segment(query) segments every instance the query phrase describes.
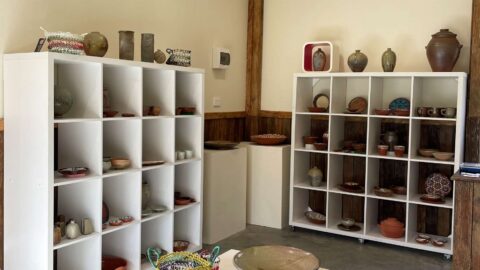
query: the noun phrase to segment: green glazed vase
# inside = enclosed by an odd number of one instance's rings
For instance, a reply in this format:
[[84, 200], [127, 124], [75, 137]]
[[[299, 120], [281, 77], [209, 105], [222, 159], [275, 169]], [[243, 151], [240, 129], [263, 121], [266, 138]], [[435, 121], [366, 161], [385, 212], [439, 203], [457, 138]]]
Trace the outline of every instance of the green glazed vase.
[[388, 48], [382, 55], [382, 67], [385, 73], [386, 72], [393, 72], [395, 68], [396, 62], [396, 56], [395, 52], [390, 49], [392, 48]]

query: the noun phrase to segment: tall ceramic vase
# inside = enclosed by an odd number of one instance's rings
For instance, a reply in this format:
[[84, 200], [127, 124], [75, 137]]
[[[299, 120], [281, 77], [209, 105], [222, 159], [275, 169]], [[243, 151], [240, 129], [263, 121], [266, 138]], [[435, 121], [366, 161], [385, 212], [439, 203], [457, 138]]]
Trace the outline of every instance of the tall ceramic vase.
[[393, 72], [395, 68], [396, 62], [396, 56], [395, 52], [392, 51], [391, 48], [388, 48], [382, 55], [382, 67], [385, 73], [386, 72]]
[[448, 72], [452, 71], [459, 57], [462, 46], [456, 37], [457, 35], [449, 31], [449, 29], [441, 29], [440, 32], [433, 34], [432, 38], [426, 47], [426, 52], [429, 63], [431, 67], [433, 72]]
[[362, 72], [366, 67], [368, 63], [368, 57], [363, 53], [359, 50], [356, 50], [355, 52], [348, 57], [348, 62], [347, 60], [348, 65], [353, 72]]
[[141, 38], [141, 61], [146, 62], [154, 62], [154, 34], [148, 33], [142, 33]]
[[326, 55], [322, 50], [321, 48], [318, 48], [316, 52], [313, 54], [312, 58], [313, 67], [313, 71], [323, 71], [325, 67], [326, 63]]
[[129, 60], [133, 60], [134, 58], [134, 32], [132, 31], [119, 31], [119, 57], [120, 59]]

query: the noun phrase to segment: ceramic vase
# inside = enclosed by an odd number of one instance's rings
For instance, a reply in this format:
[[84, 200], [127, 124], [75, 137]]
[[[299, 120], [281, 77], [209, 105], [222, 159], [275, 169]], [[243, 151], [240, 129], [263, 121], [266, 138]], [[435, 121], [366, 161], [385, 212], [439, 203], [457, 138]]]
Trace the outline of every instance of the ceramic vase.
[[85, 35], [84, 40], [84, 50], [86, 54], [87, 55], [92, 56], [103, 57], [106, 53], [108, 49], [108, 41], [105, 36], [98, 32], [92, 32]]
[[102, 205], [102, 224], [104, 224], [108, 222], [109, 218], [109, 209], [106, 203], [103, 200]]
[[156, 50], [154, 54], [154, 58], [157, 63], [161, 64], [165, 63], [166, 59], [166, 57], [165, 53], [164, 53], [160, 50]]
[[389, 147], [388, 151], [394, 151], [394, 147], [398, 142], [398, 137], [395, 131], [389, 131], [382, 135], [383, 136], [383, 140]]
[[321, 170], [317, 167], [315, 166], [308, 171], [308, 174], [310, 178], [311, 182], [311, 186], [317, 187], [320, 186], [323, 178], [323, 174]]
[[66, 237], [69, 239], [75, 239], [80, 236], [81, 232], [79, 225], [74, 221], [76, 220], [71, 219], [68, 223], [66, 227]]
[[347, 60], [348, 65], [353, 72], [362, 72], [366, 67], [368, 63], [368, 57], [363, 53], [359, 50], [356, 50], [355, 52], [348, 57], [348, 62]]
[[145, 210], [148, 206], [148, 204], [150, 200], [151, 196], [151, 192], [149, 184], [146, 182], [145, 181], [142, 185], [142, 210]]
[[120, 59], [129, 60], [133, 60], [134, 58], [134, 32], [132, 31], [119, 31], [119, 57]]
[[141, 38], [141, 61], [146, 62], [154, 62], [154, 34], [148, 33], [142, 33]]
[[61, 238], [62, 236], [60, 224], [56, 224], [55, 228], [54, 229], [54, 237], [53, 244], [55, 245], [60, 243], [61, 242]]
[[88, 218], [84, 218], [82, 221], [81, 232], [84, 235], [88, 235], [92, 233], [93, 233], [94, 229], [93, 230], [93, 225], [92, 221]]
[[316, 52], [313, 54], [312, 58], [313, 67], [313, 71], [323, 71], [326, 64], [326, 59], [327, 61], [326, 55], [322, 50], [321, 48], [318, 48]]
[[426, 47], [426, 52], [429, 63], [431, 67], [433, 72], [448, 72], [452, 71], [459, 57], [462, 46], [459, 42], [456, 37], [457, 35], [449, 31], [449, 29], [441, 29], [440, 31], [432, 35], [432, 38]]
[[54, 89], [54, 114], [56, 118], [61, 117], [70, 110], [73, 104], [73, 97], [71, 93], [65, 88], [63, 87], [59, 87], [55, 86]]
[[396, 64], [396, 56], [395, 52], [390, 49], [392, 48], [388, 48], [382, 55], [382, 67], [384, 72], [393, 72]]

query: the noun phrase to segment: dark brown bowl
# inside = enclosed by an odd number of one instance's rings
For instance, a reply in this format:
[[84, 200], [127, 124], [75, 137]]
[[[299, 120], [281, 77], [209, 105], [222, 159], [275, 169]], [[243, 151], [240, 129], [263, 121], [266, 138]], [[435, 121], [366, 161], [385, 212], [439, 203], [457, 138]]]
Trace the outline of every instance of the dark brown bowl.
[[174, 252], [179, 252], [187, 250], [190, 243], [188, 242], [190, 241], [180, 240], [174, 240], [173, 248]]
[[327, 111], [327, 109], [323, 107], [308, 107], [309, 112], [322, 113]]
[[410, 114], [410, 109], [395, 109], [393, 113], [394, 115], [399, 116], [409, 116]]
[[389, 197], [393, 196], [393, 193], [391, 189], [386, 188], [374, 187], [374, 193], [378, 196], [385, 197]]
[[103, 115], [105, 116], [103, 117], [113, 117], [118, 114], [118, 111], [104, 111]]
[[388, 115], [392, 112], [391, 111], [390, 109], [376, 108], [375, 110], [375, 114], [378, 115]]
[[328, 144], [326, 143], [314, 143], [314, 147], [318, 150], [323, 151], [327, 150], [328, 146]]
[[191, 203], [192, 201], [193, 200], [189, 197], [180, 197], [175, 199], [175, 205], [187, 205]]
[[315, 136], [304, 136], [303, 138], [304, 144], [312, 144], [316, 143], [319, 139], [319, 137]]
[[366, 144], [362, 143], [353, 143], [352, 146], [355, 151], [360, 152], [365, 152], [366, 148]]
[[406, 195], [407, 193], [407, 188], [403, 186], [394, 186], [392, 187], [391, 188], [391, 189], [394, 194], [401, 195]]
[[260, 135], [255, 135], [251, 136], [251, 140], [256, 143], [262, 145], [277, 145], [283, 143], [287, 138], [286, 136], [277, 134], [262, 134]]

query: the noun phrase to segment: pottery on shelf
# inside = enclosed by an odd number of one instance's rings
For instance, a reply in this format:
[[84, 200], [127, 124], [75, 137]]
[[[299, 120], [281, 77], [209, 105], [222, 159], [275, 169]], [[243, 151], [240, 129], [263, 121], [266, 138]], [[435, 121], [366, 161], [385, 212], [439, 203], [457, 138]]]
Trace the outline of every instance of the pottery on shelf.
[[432, 35], [432, 38], [426, 47], [426, 52], [429, 63], [431, 67], [433, 72], [448, 72], [452, 71], [459, 57], [462, 46], [456, 37], [458, 36], [448, 30], [450, 29], [440, 29], [440, 31]]
[[368, 63], [368, 57], [363, 53], [359, 50], [356, 50], [355, 52], [348, 57], [348, 59], [347, 63], [350, 68], [353, 72], [362, 72], [366, 67]]
[[134, 31], [119, 31], [119, 57], [120, 59], [129, 60], [133, 60], [134, 58]]
[[390, 238], [399, 238], [404, 236], [405, 231], [404, 224], [399, 221], [395, 218], [393, 216], [382, 221], [381, 222], [379, 226], [380, 226], [380, 230], [383, 236]]
[[387, 48], [387, 49], [382, 55], [382, 67], [385, 73], [386, 72], [393, 72], [396, 64], [396, 56], [395, 52], [390, 49], [392, 48]]
[[326, 223], [326, 216], [320, 213], [312, 211], [307, 211], [305, 214], [306, 218], [311, 222], [315, 224], [321, 225]]
[[71, 219], [66, 226], [66, 237], [69, 239], [75, 239], [80, 236], [81, 232], [79, 225], [74, 221], [76, 220]]
[[55, 86], [54, 89], [54, 113], [55, 117], [61, 117], [68, 112], [71, 108], [73, 104], [73, 96], [67, 89], [63, 87]]
[[151, 196], [151, 192], [150, 187], [147, 181], [142, 184], [142, 210], [145, 210], [147, 207], [149, 203]]
[[323, 52], [321, 48], [318, 48], [313, 55], [312, 58], [313, 67], [313, 71], [323, 71], [326, 64], [327, 60], [326, 54]]
[[325, 151], [328, 149], [328, 144], [323, 142], [321, 143], [315, 143], [313, 144], [316, 150]]
[[388, 151], [389, 146], [387, 145], [378, 145], [377, 148], [378, 154], [384, 156], [386, 156]]
[[123, 158], [112, 158], [111, 163], [113, 168], [118, 170], [122, 169], [126, 169], [126, 168], [130, 167], [131, 163], [129, 159]]
[[174, 253], [175, 252], [179, 252], [187, 250], [190, 243], [188, 242], [190, 241], [180, 240], [175, 240], [173, 246]]
[[435, 159], [443, 161], [448, 161], [452, 159], [454, 155], [454, 153], [450, 152], [433, 152], [432, 154]]
[[88, 235], [94, 232], [93, 224], [91, 219], [87, 218], [85, 218], [82, 220], [81, 227], [81, 233], [84, 235]]
[[398, 142], [398, 137], [395, 131], [388, 131], [387, 132], [381, 135], [381, 140], [385, 142], [385, 144], [389, 145], [389, 151], [394, 151], [394, 147]]
[[376, 115], [389, 115], [391, 112], [391, 110], [387, 108], [376, 108], [374, 111]]
[[344, 218], [343, 220], [342, 218], [341, 224], [345, 226], [346, 227], [350, 227], [354, 225], [355, 225], [355, 220], [352, 218]]
[[109, 209], [106, 203], [103, 200], [102, 205], [102, 224], [103, 224], [107, 223], [110, 217], [109, 210]]
[[399, 145], [395, 145], [394, 148], [395, 156], [398, 157], [403, 157], [403, 156], [405, 152], [405, 146]]
[[420, 156], [427, 157], [433, 157], [433, 153], [438, 152], [440, 151], [437, 149], [433, 149], [421, 148], [417, 150], [419, 151], [418, 152]]
[[166, 59], [166, 57], [165, 53], [164, 53], [160, 50], [156, 50], [154, 54], [154, 58], [155, 62], [159, 63], [157, 64], [161, 64], [165, 63]]
[[62, 234], [61, 228], [59, 222], [57, 222], [55, 227], [54, 230], [54, 235], [53, 233], [54, 237], [53, 244], [55, 245], [61, 242]]
[[141, 36], [141, 61], [144, 62], [154, 62], [154, 34], [150, 33], [142, 33]]
[[317, 187], [320, 186], [323, 178], [323, 174], [321, 170], [316, 166], [315, 166], [308, 171], [308, 175], [310, 178], [311, 183], [310, 181], [311, 186]]
[[102, 169], [103, 173], [104, 173], [108, 172], [111, 168], [112, 167], [111, 158], [109, 157], [105, 157], [103, 158]]
[[440, 109], [440, 113], [442, 117], [449, 118], [454, 118], [456, 115], [456, 108], [450, 107], [446, 107], [448, 108], [444, 108]]
[[85, 35], [84, 40], [84, 50], [86, 55], [92, 56], [103, 57], [106, 53], [108, 49], [108, 41], [105, 36], [98, 32], [92, 32]]
[[320, 137], [314, 136], [304, 136], [303, 138], [304, 144], [313, 144], [317, 142], [319, 138]]

